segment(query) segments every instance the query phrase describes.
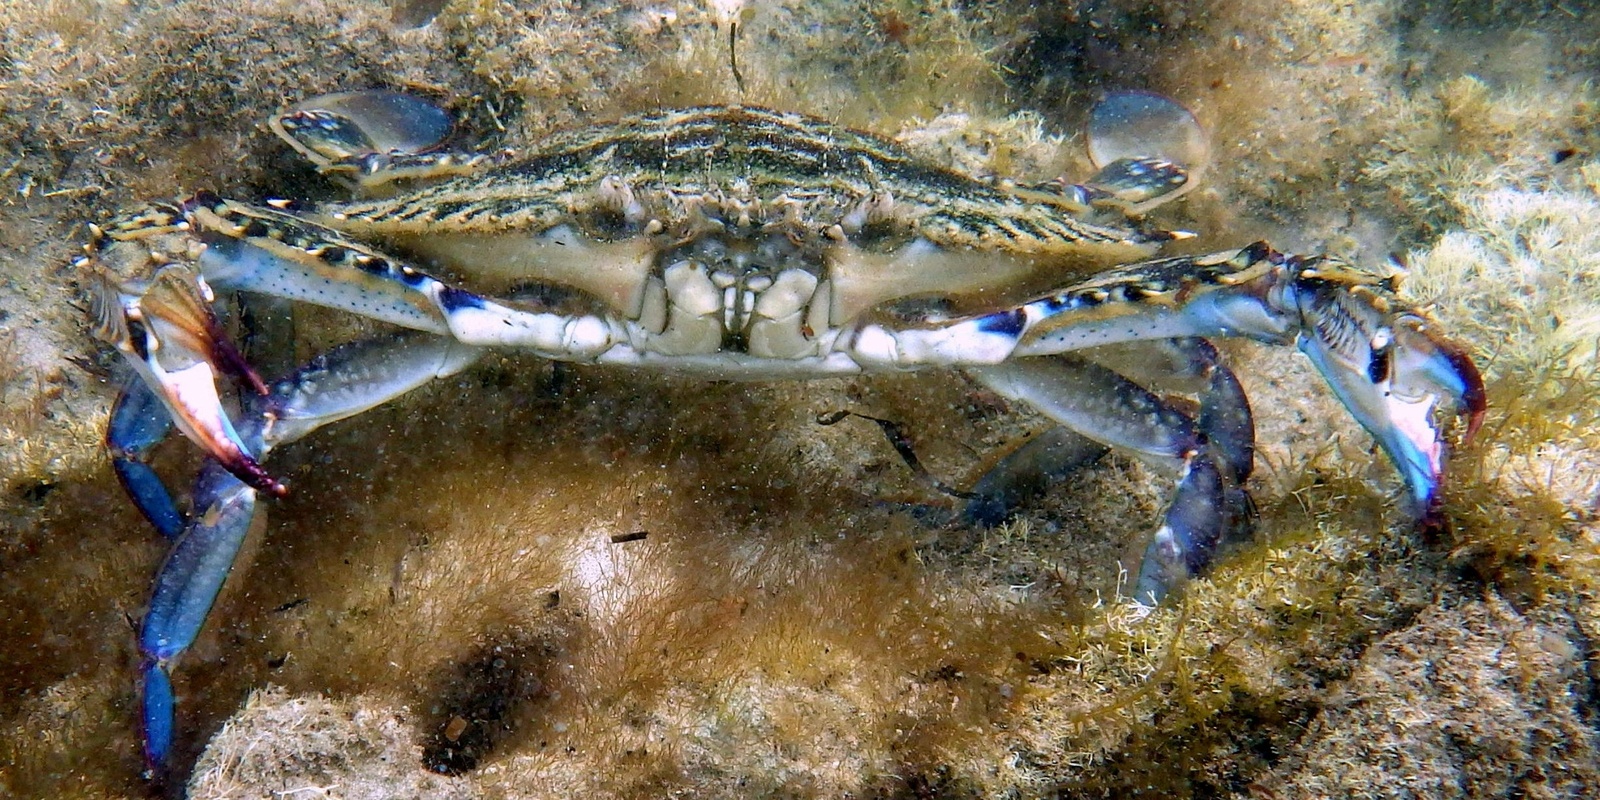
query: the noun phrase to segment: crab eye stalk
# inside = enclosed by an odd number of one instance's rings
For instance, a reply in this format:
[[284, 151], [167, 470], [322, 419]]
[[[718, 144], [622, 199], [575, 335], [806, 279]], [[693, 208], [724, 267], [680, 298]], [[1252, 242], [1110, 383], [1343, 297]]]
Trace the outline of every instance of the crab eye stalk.
[[419, 153], [437, 148], [451, 135], [455, 121], [447, 111], [428, 101], [412, 95], [384, 90], [365, 90], [324, 95], [300, 102], [269, 122], [273, 131], [306, 157], [321, 166], [370, 154]]
[[1151, 92], [1123, 91], [1108, 93], [1092, 110], [1085, 130], [1090, 159], [1100, 171], [1090, 185], [1109, 195], [1102, 202], [1139, 213], [1183, 194], [1196, 185], [1209, 160], [1209, 145], [1205, 132], [1189, 110], [1175, 101]]

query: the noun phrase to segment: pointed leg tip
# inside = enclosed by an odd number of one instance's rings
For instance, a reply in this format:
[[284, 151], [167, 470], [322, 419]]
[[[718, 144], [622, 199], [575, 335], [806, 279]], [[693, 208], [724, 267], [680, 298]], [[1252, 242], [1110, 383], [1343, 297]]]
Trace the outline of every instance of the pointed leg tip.
[[1142, 609], [1153, 610], [1160, 607], [1172, 587], [1157, 583], [1146, 586], [1142, 580], [1135, 587], [1129, 601]]
[[289, 491], [286, 485], [268, 473], [257, 464], [256, 464], [252, 473], [252, 480], [247, 482], [251, 487], [277, 498], [287, 497]]
[[1466, 430], [1462, 438], [1462, 446], [1470, 446], [1475, 439], [1484, 421], [1487, 409], [1486, 404], [1482, 404], [1469, 408], [1467, 412], [1468, 421]]
[[175, 704], [172, 685], [166, 670], [159, 661], [149, 660], [142, 669], [140, 692], [142, 705], [141, 718], [146, 776], [154, 781], [161, 781], [167, 773], [167, 761], [172, 749], [175, 725]]

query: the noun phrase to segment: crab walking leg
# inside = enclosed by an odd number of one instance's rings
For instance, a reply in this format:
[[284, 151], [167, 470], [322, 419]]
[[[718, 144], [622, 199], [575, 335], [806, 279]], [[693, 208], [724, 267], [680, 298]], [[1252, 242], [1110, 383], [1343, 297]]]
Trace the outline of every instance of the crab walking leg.
[[111, 455], [112, 464], [119, 481], [142, 515], [166, 538], [176, 538], [183, 529], [185, 518], [159, 477], [145, 461], [145, 454], [167, 436], [173, 426], [171, 416], [151, 389], [142, 380], [130, 380], [112, 407], [106, 435], [106, 446]]
[[969, 524], [992, 528], [1003, 524], [1026, 502], [1044, 495], [1050, 487], [1074, 472], [1098, 461], [1109, 450], [1104, 445], [1063, 426], [1054, 426], [1022, 444], [981, 475], [969, 491], [971, 496], [962, 512], [962, 518]]
[[163, 771], [174, 737], [175, 703], [170, 676], [171, 662], [192, 644], [226, 577], [253, 518], [257, 491], [241, 482], [214, 460], [208, 460], [197, 480], [194, 497], [196, 507], [204, 510], [192, 517], [175, 542], [158, 575], [149, 608], [141, 624], [139, 643], [142, 664], [140, 672], [141, 714], [145, 761], [153, 774]]
[[1237, 251], [1148, 261], [1103, 273], [1090, 281], [1007, 310], [901, 330], [866, 324], [843, 343], [855, 359], [867, 364], [901, 367], [938, 363], [995, 364], [1011, 359], [1068, 352], [1121, 342], [1201, 336], [1241, 336], [1272, 344], [1296, 344], [1308, 356], [1356, 419], [1376, 438], [1401, 474], [1416, 513], [1426, 524], [1435, 521], [1443, 472], [1444, 426], [1435, 411], [1445, 400], [1468, 419], [1466, 440], [1478, 428], [1486, 407], [1482, 379], [1468, 355], [1432, 331], [1430, 322], [1394, 297], [1391, 282], [1333, 259], [1284, 256], [1259, 243]]
[[[170, 678], [171, 664], [192, 644], [226, 578], [253, 519], [258, 490], [240, 480], [219, 463], [209, 460], [198, 478], [194, 494], [195, 513], [190, 516], [161, 569], [140, 631], [142, 712], [146, 760], [152, 769], [160, 769], [171, 750], [174, 726], [174, 701]], [[272, 386], [267, 397], [250, 400], [240, 426], [242, 438], [260, 460], [275, 447], [296, 440], [325, 425], [363, 412], [440, 377], [456, 374], [473, 363], [483, 350], [438, 336], [408, 333], [389, 338], [354, 343], [330, 351]]]
[[1198, 337], [1170, 340], [1167, 345], [1189, 354], [1189, 364], [1195, 374], [1208, 381], [1199, 394], [1201, 402], [1197, 425], [1218, 454], [1224, 457], [1220, 464], [1226, 479], [1235, 486], [1242, 486], [1253, 472], [1255, 452], [1255, 427], [1248, 397], [1236, 376], [1222, 361], [1220, 354], [1209, 341]]
[[[962, 514], [970, 523], [991, 527], [1003, 523], [1026, 498], [1040, 496], [1065, 476], [1100, 459], [1108, 450], [1105, 445], [1059, 425], [1041, 433], [1012, 451], [982, 475], [969, 492], [973, 495]], [[1211, 367], [1217, 363], [1216, 349], [1202, 338], [1143, 341], [1133, 347], [1102, 348], [1094, 352], [1091, 361], [1111, 366], [1126, 379], [1144, 386], [1161, 386], [1165, 390], [1197, 395], [1205, 391], [1213, 377]], [[1253, 440], [1234, 448], [1246, 465], [1253, 461]]]
[[1202, 395], [1201, 421], [1196, 421], [1152, 393], [1104, 366], [1060, 355], [968, 369], [975, 378], [1003, 396], [1025, 403], [1059, 424], [1093, 440], [1130, 453], [1179, 475], [1177, 491], [1143, 560], [1134, 593], [1136, 601], [1154, 605], [1179, 583], [1208, 566], [1219, 542], [1247, 518], [1248, 501], [1240, 484], [1249, 475], [1254, 431], [1247, 403], [1232, 374], [1218, 362], [1211, 367], [1212, 386]]
[[[1248, 398], [1233, 372], [1225, 366], [1215, 348], [1205, 339], [1178, 339], [1168, 343], [1173, 349], [1190, 354], [1190, 367], [1208, 377], [1208, 384], [1200, 393], [1201, 408], [1195, 426], [1205, 441], [1205, 448], [1191, 460], [1160, 526], [1145, 552], [1133, 593], [1134, 600], [1147, 605], [1157, 605], [1173, 587], [1207, 568], [1218, 544], [1225, 539], [1244, 539], [1254, 527], [1254, 505], [1244, 485], [1252, 473], [1255, 450], [1255, 428]], [[1211, 539], [1212, 529], [1220, 535]]]

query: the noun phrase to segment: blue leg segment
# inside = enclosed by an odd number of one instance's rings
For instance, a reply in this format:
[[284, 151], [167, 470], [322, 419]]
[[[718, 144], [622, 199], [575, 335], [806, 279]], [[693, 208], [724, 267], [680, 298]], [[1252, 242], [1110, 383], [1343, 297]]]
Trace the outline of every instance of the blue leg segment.
[[1253, 527], [1253, 503], [1243, 485], [1253, 471], [1255, 432], [1249, 401], [1236, 376], [1223, 363], [1214, 346], [1202, 338], [1184, 338], [1169, 344], [1190, 354], [1189, 364], [1209, 381], [1200, 396], [1201, 406], [1196, 423], [1198, 450], [1189, 458], [1163, 521], [1146, 550], [1134, 588], [1133, 599], [1147, 605], [1158, 605], [1173, 588], [1208, 568], [1218, 548], [1225, 540], [1246, 538]]
[[1159, 604], [1171, 590], [1207, 567], [1232, 516], [1227, 507], [1228, 499], [1224, 487], [1224, 480], [1215, 462], [1208, 455], [1198, 454], [1189, 462], [1165, 514], [1163, 523], [1153, 537], [1144, 554], [1133, 592], [1133, 599], [1141, 604], [1153, 606]]
[[[1077, 434], [1135, 455], [1179, 474], [1178, 485], [1157, 533], [1147, 549], [1134, 588], [1135, 601], [1155, 605], [1180, 583], [1208, 568], [1222, 540], [1240, 535], [1250, 527], [1250, 501], [1243, 485], [1253, 468], [1254, 426], [1248, 402], [1234, 375], [1222, 364], [1214, 348], [1202, 339], [1184, 338], [1166, 344], [1186, 355], [1193, 377], [1202, 379], [1200, 416], [1196, 419], [1108, 367], [1067, 357], [1038, 358], [969, 370], [976, 378], [1004, 396], [1024, 402]], [[987, 474], [979, 485], [999, 480]]]
[[146, 764], [156, 775], [164, 771], [173, 741], [175, 703], [169, 674], [172, 661], [192, 645], [227, 577], [254, 516], [257, 491], [236, 479], [216, 461], [207, 462], [196, 485], [195, 504], [199, 511], [177, 539], [159, 573], [147, 613], [142, 621], [139, 643], [142, 659], [141, 692]]
[[1242, 485], [1252, 474], [1255, 454], [1255, 431], [1252, 412], [1247, 395], [1234, 374], [1222, 361], [1220, 355], [1211, 343], [1203, 339], [1179, 339], [1179, 344], [1191, 349], [1193, 364], [1200, 365], [1209, 378], [1208, 384], [1200, 396], [1201, 407], [1196, 426], [1209, 444], [1227, 481], [1236, 486]]
[[175, 704], [170, 677], [163, 664], [146, 658], [141, 667], [140, 683], [141, 703], [141, 729], [144, 741], [144, 754], [149, 778], [163, 774], [167, 756], [170, 752], [174, 739]]
[[972, 497], [963, 509], [963, 518], [969, 524], [996, 527], [1007, 521], [1020, 506], [1048, 491], [1049, 487], [1079, 469], [1096, 462], [1108, 451], [1104, 445], [1065, 427], [1056, 426], [1034, 437], [1008, 454], [984, 474], [971, 489]]
[[253, 517], [256, 503], [255, 492], [212, 461], [204, 467], [196, 489], [197, 503], [203, 510], [177, 540], [158, 576], [140, 636], [141, 651], [148, 657], [164, 661], [188, 648], [196, 636], [231, 567]]
[[166, 408], [143, 381], [134, 380], [129, 382], [112, 407], [106, 438], [107, 447], [111, 454], [113, 468], [123, 488], [139, 510], [163, 536], [173, 540], [181, 532], [185, 520], [162, 481], [144, 459], [149, 450], [164, 439], [174, 426]]

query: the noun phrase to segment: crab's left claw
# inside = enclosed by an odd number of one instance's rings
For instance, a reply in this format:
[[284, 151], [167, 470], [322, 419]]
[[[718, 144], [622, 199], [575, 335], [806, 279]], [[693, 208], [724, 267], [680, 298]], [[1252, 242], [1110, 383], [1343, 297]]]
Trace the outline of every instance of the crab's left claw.
[[1342, 265], [1331, 259], [1324, 261], [1307, 260], [1294, 281], [1296, 301], [1303, 323], [1296, 344], [1307, 354], [1351, 413], [1375, 438], [1402, 474], [1410, 500], [1425, 527], [1438, 524], [1445, 444], [1443, 425], [1436, 412], [1441, 401], [1448, 401], [1456, 413], [1468, 418], [1463, 440], [1468, 443], [1481, 424], [1486, 408], [1484, 384], [1476, 365], [1461, 348], [1433, 332], [1431, 321], [1393, 301], [1382, 286], [1351, 279]]
[[225, 409], [218, 391], [218, 367], [237, 373], [260, 394], [267, 389], [228, 340], [212, 310], [209, 288], [193, 269], [179, 262], [161, 265], [149, 279], [121, 280], [108, 271], [101, 271], [91, 296], [97, 335], [117, 347], [181, 431], [240, 480], [255, 489], [279, 496], [286, 493], [285, 487], [265, 471], [241, 439]]

